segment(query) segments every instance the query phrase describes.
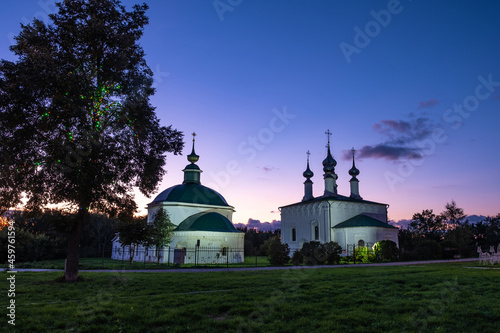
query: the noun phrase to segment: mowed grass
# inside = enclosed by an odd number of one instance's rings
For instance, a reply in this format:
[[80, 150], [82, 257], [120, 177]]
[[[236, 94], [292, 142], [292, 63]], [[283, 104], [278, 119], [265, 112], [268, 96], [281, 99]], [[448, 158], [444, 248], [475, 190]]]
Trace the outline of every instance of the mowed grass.
[[[142, 262], [133, 262], [131, 263], [127, 260], [116, 260], [109, 258], [80, 258], [79, 263], [79, 269], [84, 270], [104, 269], [121, 270], [123, 269], [128, 270], [161, 269], [184, 268], [195, 267], [195, 264], [185, 264], [177, 265], [170, 263]], [[64, 259], [56, 259], [52, 260], [48, 260], [33, 262], [16, 263], [16, 268], [58, 269], [64, 269]], [[243, 263], [237, 264], [229, 264], [228, 267], [245, 267], [270, 266], [269, 259], [265, 256], [245, 256]], [[198, 264], [199, 267], [226, 267], [227, 265], [223, 261], [219, 264]], [[1, 268], [7, 268], [9, 264], [5, 263], [0, 265]]]
[[[162, 273], [97, 273], [81, 272], [82, 282], [70, 284], [55, 281], [61, 276], [61, 272], [20, 272], [16, 274], [16, 332], [55, 332], [60, 331], [85, 332], [348, 332], [498, 332], [500, 320], [500, 269], [473, 269], [474, 263], [455, 263], [388, 267], [321, 268], [265, 271]], [[7, 272], [1, 272], [1, 279], [6, 283]], [[7, 326], [5, 314], [3, 325]]]

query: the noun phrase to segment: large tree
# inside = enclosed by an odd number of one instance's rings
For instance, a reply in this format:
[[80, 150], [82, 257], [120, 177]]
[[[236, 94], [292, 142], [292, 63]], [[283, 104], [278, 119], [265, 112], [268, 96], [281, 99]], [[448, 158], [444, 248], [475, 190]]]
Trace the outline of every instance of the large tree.
[[0, 60], [0, 206], [2, 210], [22, 204], [23, 197], [27, 199], [25, 209], [37, 210], [51, 204], [64, 204], [78, 214], [69, 233], [65, 281], [75, 281], [78, 276], [79, 246], [82, 229], [92, 212], [114, 215], [123, 210], [133, 213], [136, 209], [133, 193], [134, 186], [147, 196], [154, 192], [164, 172], [165, 156], [167, 152], [179, 153], [183, 146], [181, 132], [161, 125], [149, 101], [150, 96], [154, 93], [152, 73], [144, 58], [144, 50], [137, 44], [149, 19], [145, 15], [148, 5], [135, 5], [130, 12], [117, 0], [66, 0], [57, 4], [58, 12], [50, 16], [50, 25], [36, 19], [30, 24], [21, 26], [21, 31], [11, 49], [18, 58], [15, 62]]

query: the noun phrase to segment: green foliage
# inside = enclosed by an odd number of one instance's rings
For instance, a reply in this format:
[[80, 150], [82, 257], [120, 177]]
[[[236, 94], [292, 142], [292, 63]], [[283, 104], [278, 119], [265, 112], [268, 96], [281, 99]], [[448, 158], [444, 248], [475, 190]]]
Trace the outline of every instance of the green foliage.
[[269, 239], [265, 241], [263, 245], [266, 249], [266, 254], [268, 258], [271, 265], [281, 266], [291, 261], [289, 256], [290, 250], [287, 244], [283, 244], [278, 236]]
[[444, 226], [443, 221], [443, 216], [434, 214], [432, 209], [428, 210], [423, 210], [422, 213], [415, 213], [412, 218], [412, 221], [409, 226], [410, 230], [420, 237], [430, 240], [438, 241], [442, 240]]
[[292, 265], [296, 266], [302, 264], [304, 260], [304, 255], [299, 251], [295, 251], [292, 256], [291, 261]]
[[[296, 253], [300, 252], [301, 257], [303, 260], [299, 262], [308, 265], [319, 265], [327, 263], [330, 264], [335, 264], [339, 263], [342, 250], [341, 246], [335, 242], [321, 243], [317, 241], [312, 241], [308, 242], [305, 242], [300, 250], [295, 252]], [[300, 257], [297, 255], [297, 262]]]
[[398, 248], [396, 243], [390, 240], [385, 240], [377, 242], [374, 246], [374, 249], [376, 257], [376, 261], [396, 261], [398, 260], [400, 255], [400, 251]]
[[358, 246], [360, 247], [356, 247], [354, 255], [357, 263], [368, 263], [375, 262], [376, 260], [376, 255], [373, 249], [369, 248], [365, 246]]
[[447, 259], [461, 257], [472, 257], [477, 255], [477, 249], [478, 245], [483, 251], [489, 250], [490, 246], [497, 246], [500, 242], [500, 214], [494, 217], [488, 217], [483, 221], [473, 224], [469, 223], [463, 209], [459, 208], [455, 202], [451, 200], [451, 203], [447, 203], [443, 212], [438, 215], [434, 214], [432, 210], [425, 210], [420, 213], [414, 214], [413, 219], [408, 229], [399, 230], [399, 244], [401, 251], [401, 260]]
[[255, 255], [266, 256], [266, 247], [263, 245], [265, 241], [275, 236], [279, 235], [279, 230], [271, 231], [259, 231], [253, 228], [246, 228], [241, 229], [241, 231], [245, 232], [244, 241], [245, 251], [245, 255]]
[[134, 258], [136, 246], [143, 244], [148, 241], [151, 237], [151, 228], [148, 227], [147, 222], [147, 216], [137, 217], [124, 214], [121, 214], [118, 218], [116, 225], [116, 231], [118, 232], [120, 244], [123, 246], [129, 246], [129, 259], [131, 263]]
[[162, 208], [159, 208], [156, 212], [153, 217], [153, 223], [147, 226], [150, 227], [149, 237], [143, 242], [145, 246], [154, 246], [156, 250], [156, 254], [158, 262], [161, 260], [160, 251], [166, 245], [170, 244], [175, 226], [171, 221], [168, 212]]
[[165, 172], [164, 167], [167, 152], [178, 153], [183, 149], [182, 133], [170, 127], [161, 126], [149, 101], [154, 92], [152, 71], [146, 64], [144, 51], [138, 43], [148, 19], [145, 14], [148, 5], [135, 5], [129, 13], [117, 0], [62, 1], [56, 4], [58, 12], [50, 15], [50, 25], [37, 19], [30, 24], [23, 25], [11, 49], [17, 57], [17, 61], [0, 60], [0, 156], [0, 212], [22, 204], [22, 197], [27, 198], [26, 209], [35, 211], [52, 204], [65, 204], [78, 213], [68, 238], [68, 280], [76, 280], [77, 275], [80, 239], [91, 212], [104, 213], [114, 216], [123, 210], [133, 211], [137, 208], [133, 194], [134, 186], [147, 196], [155, 190]]

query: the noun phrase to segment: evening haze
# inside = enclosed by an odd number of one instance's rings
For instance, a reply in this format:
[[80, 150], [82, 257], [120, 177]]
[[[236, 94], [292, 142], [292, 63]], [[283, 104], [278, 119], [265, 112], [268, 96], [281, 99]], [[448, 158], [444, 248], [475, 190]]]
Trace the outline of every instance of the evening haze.
[[[147, 1], [150, 22], [140, 42], [155, 78], [156, 95], [151, 99], [161, 123], [184, 132], [186, 145], [182, 156], [168, 155], [165, 176], [157, 192], [182, 182], [186, 156], [191, 150], [191, 133], [196, 132], [196, 153], [200, 155], [201, 183], [221, 193], [234, 208], [233, 223], [246, 223], [249, 218], [265, 221], [280, 220], [278, 207], [300, 201], [304, 195], [303, 172], [306, 167], [306, 153], [309, 149], [314, 196], [322, 196], [324, 188], [322, 162], [326, 155], [327, 129], [331, 131], [331, 149], [337, 163], [338, 193], [349, 196], [351, 148], [356, 148], [356, 165], [359, 170], [360, 194], [365, 199], [389, 204], [389, 220], [409, 219], [415, 213], [430, 208], [439, 214], [452, 199], [468, 214], [493, 215], [499, 214], [500, 116], [500, 3], [496, 1], [317, 1], [295, 0], [269, 1], [231, 0], [209, 1], [159, 1]], [[0, 26], [0, 59], [16, 60], [9, 49], [20, 30], [20, 23], [29, 23], [36, 17], [48, 23], [47, 14], [56, 10], [53, 1], [22, 0], [2, 3]], [[152, 199], [137, 193], [136, 198], [142, 212]], [[137, 1], [123, 1], [128, 10]]]

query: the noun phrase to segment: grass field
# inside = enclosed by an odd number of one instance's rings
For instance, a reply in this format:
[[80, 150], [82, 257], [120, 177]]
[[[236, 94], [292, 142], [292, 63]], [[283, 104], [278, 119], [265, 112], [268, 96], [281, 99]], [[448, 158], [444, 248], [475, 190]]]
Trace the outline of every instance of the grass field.
[[[132, 270], [155, 269], [189, 268], [196, 266], [193, 264], [186, 264], [178, 265], [163, 263], [133, 262], [131, 263], [127, 260], [116, 260], [109, 258], [80, 258], [79, 263], [79, 269], [83, 270], [104, 269], [111, 269], [115, 270], [120, 269]], [[16, 268], [32, 268], [55, 269], [64, 269], [64, 259], [56, 259], [54, 260], [48, 260], [33, 262], [16, 263]], [[229, 267], [245, 267], [270, 266], [269, 262], [266, 256], [244, 256], [244, 262], [240, 264], [230, 264]], [[216, 265], [197, 265], [201, 267], [217, 267]], [[1, 264], [0, 268], [7, 268], [8, 264]], [[226, 267], [226, 265], [222, 263], [218, 267]]]
[[[57, 282], [61, 272], [40, 273], [20, 272], [16, 274], [16, 332], [54, 332], [61, 331], [86, 332], [322, 332], [497, 332], [500, 321], [500, 269], [469, 269], [477, 263], [457, 263], [387, 267], [318, 268], [293, 270], [192, 273], [80, 273], [84, 281], [73, 284]], [[0, 273], [5, 284], [8, 272]], [[5, 314], [2, 327], [8, 326]]]

